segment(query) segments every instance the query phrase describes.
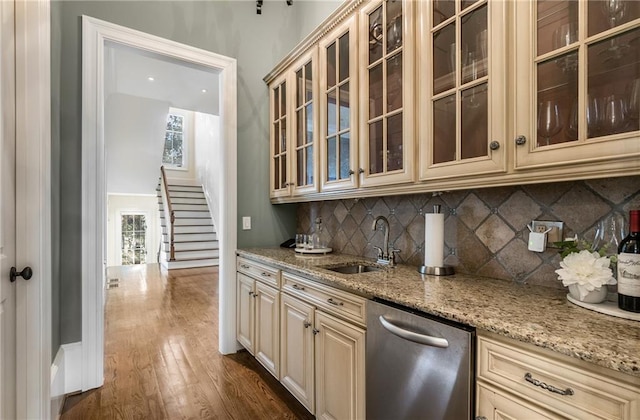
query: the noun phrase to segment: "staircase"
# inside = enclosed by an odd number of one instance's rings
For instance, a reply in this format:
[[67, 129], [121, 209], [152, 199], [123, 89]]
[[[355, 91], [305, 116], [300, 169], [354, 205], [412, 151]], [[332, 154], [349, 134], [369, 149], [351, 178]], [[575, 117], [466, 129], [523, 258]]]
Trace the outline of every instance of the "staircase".
[[165, 221], [160, 182], [157, 189], [159, 208], [161, 217], [162, 235], [162, 240], [160, 260], [163, 266], [168, 269], [179, 269], [219, 265], [219, 245], [217, 236], [202, 187], [198, 185], [190, 184], [186, 180], [179, 183], [168, 183], [167, 187], [174, 216], [174, 260], [171, 259], [171, 249], [170, 230], [166, 219]]

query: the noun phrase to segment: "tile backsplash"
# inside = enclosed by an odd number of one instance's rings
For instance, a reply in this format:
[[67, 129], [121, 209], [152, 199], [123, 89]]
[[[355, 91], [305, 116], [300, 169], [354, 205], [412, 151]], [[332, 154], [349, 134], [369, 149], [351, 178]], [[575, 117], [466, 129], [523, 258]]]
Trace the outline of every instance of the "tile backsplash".
[[322, 221], [321, 236], [324, 242], [338, 252], [375, 258], [376, 252], [372, 245], [381, 246], [383, 241], [382, 229], [372, 230], [373, 219], [380, 214], [390, 221], [390, 241], [396, 249], [400, 249], [399, 261], [410, 265], [419, 266], [423, 264], [425, 240], [424, 235], [424, 213], [433, 212], [433, 206], [439, 204], [445, 216], [445, 264], [455, 266], [458, 272], [559, 288], [563, 287], [554, 271], [559, 267], [560, 258], [557, 249], [549, 248], [541, 254], [527, 250], [528, 229], [526, 225], [533, 220], [564, 221], [565, 237], [592, 238], [598, 222], [609, 217], [623, 218], [627, 227], [629, 209], [640, 209], [640, 176], [456, 191], [439, 194], [422, 194], [300, 203], [297, 212], [297, 232], [310, 234], [315, 228], [315, 221], [319, 216]]

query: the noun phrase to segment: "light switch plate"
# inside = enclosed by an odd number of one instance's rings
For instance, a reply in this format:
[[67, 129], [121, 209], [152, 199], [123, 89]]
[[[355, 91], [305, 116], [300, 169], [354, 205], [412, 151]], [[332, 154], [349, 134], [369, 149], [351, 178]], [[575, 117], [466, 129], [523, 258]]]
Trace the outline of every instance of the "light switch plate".
[[251, 217], [249, 216], [243, 216], [242, 219], [242, 229], [245, 230], [251, 230]]
[[541, 233], [549, 229], [552, 229], [547, 234], [547, 242], [546, 246], [550, 248], [558, 248], [553, 245], [554, 242], [559, 242], [563, 241], [563, 236], [564, 222], [560, 221], [541, 221], [534, 220], [532, 223], [532, 228], [533, 232], [539, 232]]

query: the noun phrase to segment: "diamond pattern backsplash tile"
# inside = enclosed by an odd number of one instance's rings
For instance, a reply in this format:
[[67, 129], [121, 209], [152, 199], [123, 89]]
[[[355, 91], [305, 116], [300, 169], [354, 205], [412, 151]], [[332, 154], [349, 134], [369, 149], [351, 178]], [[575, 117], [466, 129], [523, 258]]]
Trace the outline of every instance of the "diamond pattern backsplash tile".
[[628, 210], [640, 208], [640, 176], [629, 177], [457, 191], [434, 194], [422, 194], [302, 203], [297, 208], [297, 232], [310, 234], [315, 228], [316, 219], [321, 218], [321, 239], [337, 252], [376, 258], [376, 251], [372, 246], [382, 246], [383, 236], [381, 231], [372, 229], [373, 219], [381, 214], [390, 221], [390, 241], [393, 247], [400, 250], [399, 262], [420, 267], [424, 260], [424, 214], [432, 212], [434, 204], [440, 205], [445, 217], [445, 263], [456, 267], [457, 272], [558, 288], [563, 288], [555, 273], [560, 261], [557, 249], [549, 248], [540, 254], [527, 250], [528, 230], [526, 226], [532, 219], [564, 221], [565, 237], [593, 238], [597, 223], [608, 218], [623, 218], [628, 227]]

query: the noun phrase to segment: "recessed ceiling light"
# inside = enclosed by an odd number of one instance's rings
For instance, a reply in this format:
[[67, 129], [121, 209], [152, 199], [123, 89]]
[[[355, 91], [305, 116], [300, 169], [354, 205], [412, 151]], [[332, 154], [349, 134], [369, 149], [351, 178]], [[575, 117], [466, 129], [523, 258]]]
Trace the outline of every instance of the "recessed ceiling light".
[[147, 79], [149, 80], [147, 81], [154, 81], [155, 80], [153, 76], [149, 76]]
[[207, 93], [207, 89], [202, 89], [201, 92], [203, 93]]

